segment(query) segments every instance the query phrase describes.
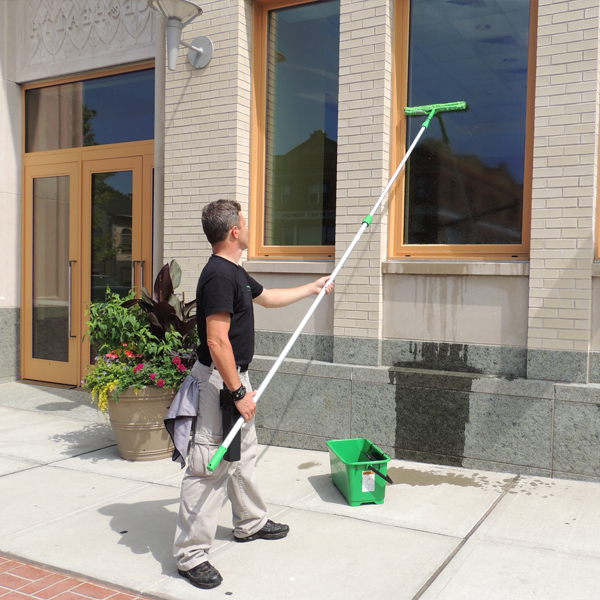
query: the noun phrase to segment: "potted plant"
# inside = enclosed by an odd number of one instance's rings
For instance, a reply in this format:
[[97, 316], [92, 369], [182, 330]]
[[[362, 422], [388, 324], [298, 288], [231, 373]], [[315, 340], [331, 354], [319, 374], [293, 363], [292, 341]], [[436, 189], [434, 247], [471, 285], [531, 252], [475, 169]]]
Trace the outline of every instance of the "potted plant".
[[107, 412], [114, 432], [120, 457], [130, 460], [152, 460], [169, 456], [173, 450], [163, 422], [164, 416], [177, 390], [195, 362], [195, 349], [198, 342], [196, 330], [195, 301], [184, 304], [174, 292], [181, 280], [181, 270], [175, 260], [162, 268], [155, 281], [152, 296], [142, 287], [141, 298], [136, 298], [132, 290], [124, 299], [107, 288], [105, 302], [90, 304], [87, 336], [97, 355], [95, 362], [89, 369], [82, 383], [83, 387], [90, 390], [93, 401], [103, 413]]

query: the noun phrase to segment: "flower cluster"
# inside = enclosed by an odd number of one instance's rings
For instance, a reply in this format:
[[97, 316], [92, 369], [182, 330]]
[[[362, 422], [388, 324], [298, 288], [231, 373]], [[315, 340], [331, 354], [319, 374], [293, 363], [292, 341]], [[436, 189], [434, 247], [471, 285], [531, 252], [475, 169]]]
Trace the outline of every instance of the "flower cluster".
[[[162, 278], [158, 278], [153, 289], [161, 291], [160, 300], [151, 300], [143, 288], [142, 295], [146, 300], [137, 299], [133, 291], [123, 298], [107, 289], [104, 302], [91, 304], [88, 312], [89, 318], [87, 335], [93, 349], [98, 355], [94, 364], [89, 367], [81, 386], [90, 390], [93, 400], [103, 412], [107, 410], [109, 397], [118, 402], [119, 394], [130, 388], [136, 392], [146, 385], [168, 388], [178, 388], [195, 362], [195, 351], [198, 341], [195, 325], [197, 317], [189, 315], [195, 301], [184, 305], [178, 301], [173, 293], [173, 285], [167, 275], [166, 266], [161, 270]], [[146, 302], [151, 304], [152, 310], [147, 310]], [[169, 299], [168, 303], [162, 296]], [[146, 308], [142, 309], [141, 302]]]
[[156, 356], [148, 357], [139, 352], [134, 343], [123, 343], [121, 347], [111, 350], [103, 355], [96, 358], [95, 364], [85, 377], [81, 386], [91, 390], [93, 400], [102, 412], [107, 412], [109, 395], [118, 401], [118, 397], [121, 392], [131, 387], [137, 392], [144, 386], [152, 386], [176, 388], [180, 386], [183, 380], [189, 373], [189, 369], [179, 356], [171, 356], [166, 348], [162, 348], [163, 353]]

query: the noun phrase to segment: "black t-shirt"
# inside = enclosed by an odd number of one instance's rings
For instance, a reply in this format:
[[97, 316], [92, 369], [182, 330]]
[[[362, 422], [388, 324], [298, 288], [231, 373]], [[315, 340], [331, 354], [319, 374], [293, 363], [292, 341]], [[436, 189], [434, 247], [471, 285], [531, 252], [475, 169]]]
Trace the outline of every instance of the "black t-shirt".
[[246, 365], [252, 361], [254, 350], [254, 327], [253, 300], [263, 292], [263, 286], [250, 277], [243, 268], [222, 257], [211, 255], [199, 278], [196, 295], [197, 305], [197, 324], [200, 343], [197, 351], [200, 362], [210, 364], [212, 360], [207, 344], [206, 317], [218, 312], [228, 312], [231, 316], [229, 338], [237, 365]]

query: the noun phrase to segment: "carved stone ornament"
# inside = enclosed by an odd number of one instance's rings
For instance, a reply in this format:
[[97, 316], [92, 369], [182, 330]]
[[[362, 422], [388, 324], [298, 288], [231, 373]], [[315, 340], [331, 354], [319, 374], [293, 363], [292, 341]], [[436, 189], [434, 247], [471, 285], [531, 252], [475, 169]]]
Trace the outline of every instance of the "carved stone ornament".
[[147, 0], [29, 0], [27, 9], [28, 39], [26, 66], [50, 65], [60, 62], [100, 55], [138, 46], [150, 46], [154, 39], [154, 12], [148, 6]]

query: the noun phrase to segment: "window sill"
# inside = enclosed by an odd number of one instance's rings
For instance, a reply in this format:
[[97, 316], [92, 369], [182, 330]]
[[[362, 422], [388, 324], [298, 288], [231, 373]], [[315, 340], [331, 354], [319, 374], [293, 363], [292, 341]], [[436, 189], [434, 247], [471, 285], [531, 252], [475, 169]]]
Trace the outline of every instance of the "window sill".
[[296, 274], [309, 274], [326, 275], [331, 273], [335, 266], [335, 260], [286, 260], [282, 259], [278, 260], [268, 259], [263, 260], [257, 259], [250, 259], [241, 264], [248, 273], [273, 273]]
[[525, 277], [529, 276], [529, 261], [470, 261], [466, 260], [456, 261], [426, 260], [390, 260], [382, 262], [382, 274], [432, 275], [440, 275], [453, 276], [462, 275], [485, 276], [508, 276]]

